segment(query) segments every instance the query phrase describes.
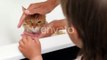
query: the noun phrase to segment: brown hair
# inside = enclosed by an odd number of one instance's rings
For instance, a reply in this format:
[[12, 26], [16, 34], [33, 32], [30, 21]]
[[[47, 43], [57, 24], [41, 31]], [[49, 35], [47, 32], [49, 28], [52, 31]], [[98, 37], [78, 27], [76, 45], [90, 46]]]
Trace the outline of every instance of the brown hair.
[[76, 29], [79, 35], [79, 37], [83, 40], [81, 40], [83, 44], [83, 47], [80, 49], [84, 52], [82, 52], [83, 60], [107, 60], [107, 0], [61, 0], [61, 3], [63, 11], [67, 19], [69, 27], [70, 26], [72, 22], [73, 25]]

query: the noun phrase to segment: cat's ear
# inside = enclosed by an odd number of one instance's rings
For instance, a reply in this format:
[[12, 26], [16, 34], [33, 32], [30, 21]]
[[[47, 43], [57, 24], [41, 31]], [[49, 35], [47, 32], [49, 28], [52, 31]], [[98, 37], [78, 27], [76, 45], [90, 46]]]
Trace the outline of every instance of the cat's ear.
[[23, 12], [27, 9], [26, 8], [25, 9], [22, 5], [22, 10]]

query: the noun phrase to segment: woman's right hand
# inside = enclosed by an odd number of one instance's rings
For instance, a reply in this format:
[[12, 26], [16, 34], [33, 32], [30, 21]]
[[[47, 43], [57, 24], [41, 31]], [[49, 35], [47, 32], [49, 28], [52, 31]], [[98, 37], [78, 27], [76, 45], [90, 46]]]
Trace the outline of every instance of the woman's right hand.
[[25, 14], [29, 15], [36, 14], [36, 13], [44, 15], [51, 12], [57, 5], [56, 2], [57, 4], [56, 0], [54, 1], [55, 0], [51, 1], [47, 1], [38, 3], [34, 3], [30, 4], [30, 5], [26, 11], [25, 10]]

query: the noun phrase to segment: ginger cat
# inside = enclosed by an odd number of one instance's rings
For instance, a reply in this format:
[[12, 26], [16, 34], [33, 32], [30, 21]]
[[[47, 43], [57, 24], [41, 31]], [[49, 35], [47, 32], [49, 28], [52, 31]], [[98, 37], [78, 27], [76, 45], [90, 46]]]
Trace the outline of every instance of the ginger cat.
[[[41, 29], [47, 22], [46, 23], [46, 19], [45, 15], [35, 14], [34, 15], [30, 15], [26, 17], [22, 24], [24, 28], [24, 32], [23, 35], [29, 35], [34, 37], [38, 37], [41, 31]], [[23, 7], [23, 9], [22, 7], [23, 11], [27, 10]]]
[[36, 33], [40, 32], [40, 30], [46, 23], [46, 21], [45, 16], [39, 15], [40, 14], [36, 14], [34, 15], [28, 16], [23, 23], [24, 28], [26, 32], [32, 33]]

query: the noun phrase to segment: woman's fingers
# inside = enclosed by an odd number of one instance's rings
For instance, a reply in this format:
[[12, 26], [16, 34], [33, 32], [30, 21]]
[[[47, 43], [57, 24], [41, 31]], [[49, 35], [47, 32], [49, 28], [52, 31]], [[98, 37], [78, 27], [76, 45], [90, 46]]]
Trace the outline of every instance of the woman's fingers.
[[47, 2], [34, 3], [30, 4], [30, 5], [26, 11], [25, 10], [25, 14], [30, 15], [38, 13], [44, 15], [52, 11], [54, 7], [53, 8], [53, 4], [50, 4], [52, 3], [45, 1]]
[[27, 42], [28, 42], [26, 36], [23, 36], [21, 40], [19, 41], [19, 45], [20, 47], [24, 47]]
[[25, 43], [28, 41], [27, 36], [23, 36], [22, 39], [24, 40], [21, 40]]
[[19, 45], [19, 47], [18, 47], [21, 52], [23, 52], [23, 47]]
[[21, 40], [20, 39], [19, 44], [20, 46], [24, 46], [24, 42]]
[[25, 13], [23, 13], [20, 19], [18, 26], [18, 28], [20, 28], [24, 21], [27, 16]]
[[37, 44], [40, 44], [40, 42], [38, 38], [36, 38], [35, 41]]
[[28, 42], [29, 42], [33, 41], [32, 37], [28, 36], [27, 37]]

